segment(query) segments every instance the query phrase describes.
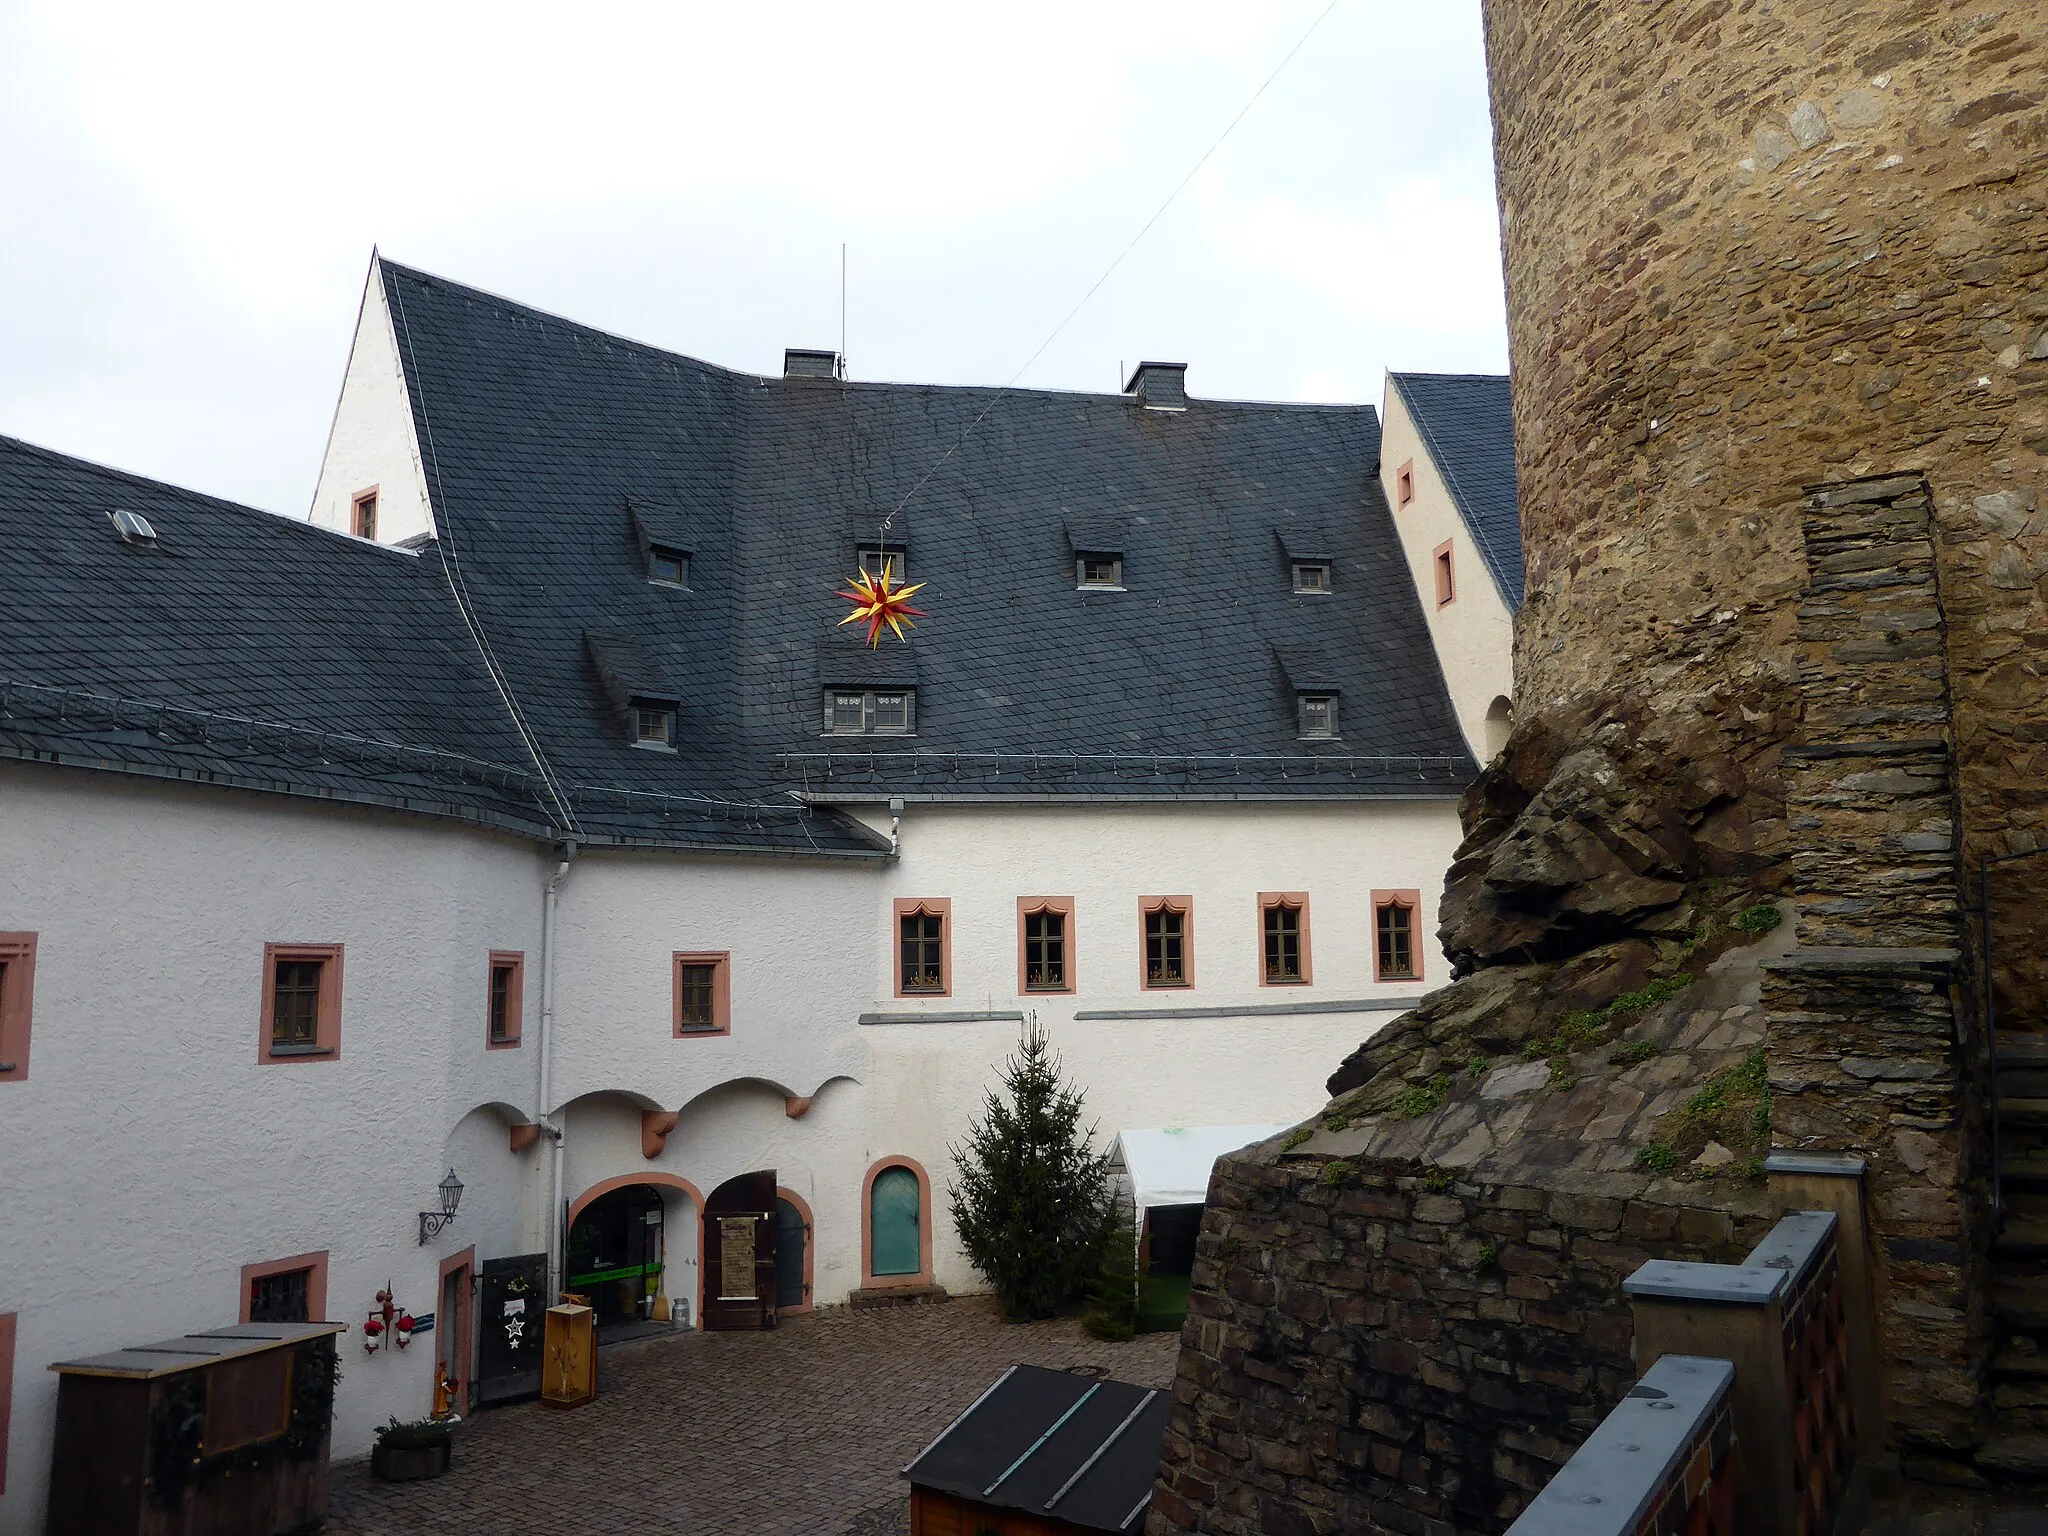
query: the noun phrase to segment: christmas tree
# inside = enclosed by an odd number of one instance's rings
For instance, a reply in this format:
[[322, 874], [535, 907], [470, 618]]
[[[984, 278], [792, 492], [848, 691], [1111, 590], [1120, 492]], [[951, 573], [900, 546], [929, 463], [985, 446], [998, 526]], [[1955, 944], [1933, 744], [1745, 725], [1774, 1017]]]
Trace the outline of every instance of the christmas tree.
[[948, 1185], [952, 1214], [968, 1257], [990, 1284], [1007, 1315], [1016, 1319], [1046, 1317], [1080, 1296], [1100, 1269], [1105, 1236], [1112, 1219], [1107, 1153], [1092, 1149], [1094, 1127], [1081, 1128], [1083, 1093], [1064, 1081], [1061, 1065], [1035, 1015], [1025, 1025], [1017, 1050], [1003, 1066], [1004, 1097], [987, 1092], [981, 1116], [969, 1126], [965, 1148], [951, 1148], [956, 1178]]

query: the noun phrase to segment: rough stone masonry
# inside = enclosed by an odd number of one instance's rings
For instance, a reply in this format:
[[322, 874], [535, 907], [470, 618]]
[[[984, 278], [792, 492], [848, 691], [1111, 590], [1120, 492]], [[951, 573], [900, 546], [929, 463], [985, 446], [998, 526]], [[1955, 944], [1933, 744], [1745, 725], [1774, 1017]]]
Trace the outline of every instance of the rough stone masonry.
[[[1489, 0], [1486, 12], [1529, 593], [1517, 626], [1517, 729], [1468, 794], [1440, 932], [1458, 980], [1366, 1043], [1331, 1078], [1332, 1105], [1305, 1127], [1219, 1165], [1202, 1241], [1152, 1532], [1500, 1531], [1632, 1375], [1619, 1279], [1637, 1257], [1732, 1256], [1769, 1212], [1752, 1160], [1769, 1144], [1858, 1151], [1867, 1157], [1892, 1444], [1925, 1469], [1964, 1462], [1986, 1429], [1981, 1051], [1960, 871], [1979, 856], [2048, 846], [2048, 612], [2048, 108], [2048, 0], [1988, 6], [1919, 0]], [[1999, 1009], [2007, 1024], [2048, 1024], [2048, 860], [2009, 866], [1997, 908]], [[1792, 914], [1782, 931], [1744, 925], [1762, 907]]]

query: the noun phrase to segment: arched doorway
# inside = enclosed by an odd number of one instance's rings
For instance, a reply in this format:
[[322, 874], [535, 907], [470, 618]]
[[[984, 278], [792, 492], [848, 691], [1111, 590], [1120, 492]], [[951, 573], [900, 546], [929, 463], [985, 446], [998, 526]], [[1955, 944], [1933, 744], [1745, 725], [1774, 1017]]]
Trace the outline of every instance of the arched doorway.
[[612, 1189], [589, 1200], [571, 1222], [564, 1271], [564, 1289], [588, 1297], [600, 1332], [651, 1319], [656, 1297], [664, 1292], [666, 1257], [666, 1213], [661, 1189], [651, 1184], [633, 1183]]
[[863, 1286], [873, 1287], [929, 1286], [932, 1282], [932, 1234], [930, 1228], [930, 1186], [922, 1167], [909, 1157], [886, 1157], [870, 1168], [864, 1186], [863, 1233]]
[[718, 1186], [705, 1202], [702, 1238], [703, 1326], [708, 1329], [762, 1329], [776, 1326], [777, 1185], [774, 1170], [743, 1174]]

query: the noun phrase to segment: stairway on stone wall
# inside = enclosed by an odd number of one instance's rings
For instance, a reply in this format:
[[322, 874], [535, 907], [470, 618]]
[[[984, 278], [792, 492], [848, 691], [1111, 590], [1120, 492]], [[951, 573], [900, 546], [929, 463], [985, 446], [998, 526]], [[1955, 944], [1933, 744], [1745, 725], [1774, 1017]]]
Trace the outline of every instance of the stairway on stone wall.
[[2005, 1212], [1994, 1246], [1992, 1274], [1996, 1337], [1991, 1368], [1994, 1415], [1992, 1438], [1978, 1454], [1978, 1464], [1997, 1477], [2048, 1477], [2048, 1032], [1999, 1033], [1999, 1097]]

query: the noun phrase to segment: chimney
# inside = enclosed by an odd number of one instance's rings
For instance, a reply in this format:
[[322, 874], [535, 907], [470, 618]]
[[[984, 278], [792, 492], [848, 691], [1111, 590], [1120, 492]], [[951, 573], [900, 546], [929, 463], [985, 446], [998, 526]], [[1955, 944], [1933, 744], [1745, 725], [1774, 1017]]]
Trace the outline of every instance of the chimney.
[[784, 374], [786, 378], [838, 379], [844, 378], [843, 361], [836, 351], [793, 348], [785, 349]]
[[1148, 409], [1178, 411], [1187, 409], [1185, 385], [1186, 364], [1154, 361], [1144, 361], [1137, 364], [1125, 386], [1125, 392], [1135, 395], [1139, 404]]

